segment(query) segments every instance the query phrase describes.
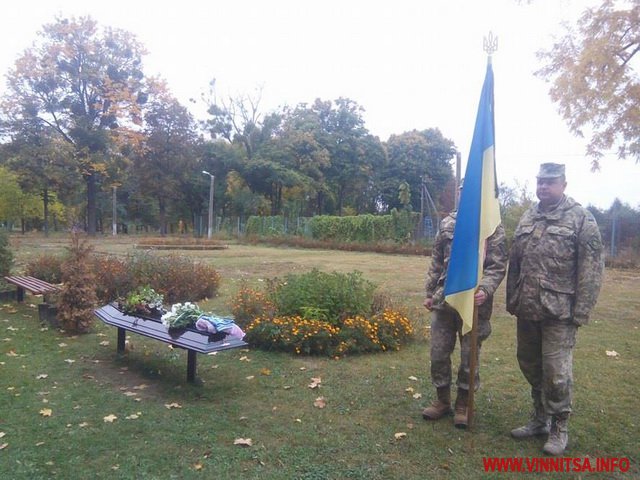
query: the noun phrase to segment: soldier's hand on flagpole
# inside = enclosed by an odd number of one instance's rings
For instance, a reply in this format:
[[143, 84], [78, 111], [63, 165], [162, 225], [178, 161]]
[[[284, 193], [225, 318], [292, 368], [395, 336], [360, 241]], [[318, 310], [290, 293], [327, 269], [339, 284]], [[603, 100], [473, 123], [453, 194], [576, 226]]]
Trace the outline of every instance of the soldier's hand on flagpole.
[[423, 304], [426, 309], [430, 311], [432, 310], [433, 303], [433, 299], [431, 298], [426, 298]]
[[487, 299], [488, 296], [484, 289], [480, 288], [475, 292], [474, 297], [474, 302], [475, 306], [479, 306], [483, 304]]

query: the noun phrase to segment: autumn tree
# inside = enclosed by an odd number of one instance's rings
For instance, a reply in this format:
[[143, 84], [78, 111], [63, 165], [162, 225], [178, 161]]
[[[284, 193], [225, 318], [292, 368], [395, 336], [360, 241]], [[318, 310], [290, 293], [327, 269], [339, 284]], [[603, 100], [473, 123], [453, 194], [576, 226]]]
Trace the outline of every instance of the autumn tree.
[[71, 246], [67, 248], [68, 256], [62, 266], [62, 275], [63, 285], [59, 294], [57, 317], [65, 330], [71, 333], [88, 333], [94, 318], [93, 312], [97, 304], [95, 276], [91, 259], [92, 246], [85, 240], [80, 238], [78, 233], [73, 233], [71, 239]]
[[587, 129], [591, 136], [587, 149], [593, 168], [597, 169], [604, 152], [615, 146], [620, 158], [631, 157], [640, 162], [640, 80], [637, 61], [640, 50], [640, 2], [605, 0], [599, 6], [587, 9], [582, 15], [574, 28], [567, 26], [565, 34], [548, 50], [539, 52], [539, 56], [545, 65], [536, 73], [551, 83], [550, 96], [558, 105], [561, 114], [574, 134], [583, 137]]
[[96, 199], [99, 183], [111, 158], [111, 151], [117, 150], [119, 144], [131, 143], [135, 136], [136, 126], [141, 123], [140, 105], [145, 99], [141, 57], [146, 51], [132, 34], [122, 30], [111, 28], [99, 29], [97, 23], [89, 17], [58, 18], [52, 23], [44, 26], [37, 41], [18, 58], [13, 69], [8, 74], [8, 90], [3, 100], [3, 109], [9, 134], [29, 129], [36, 130], [46, 127], [72, 146], [75, 166], [86, 182], [87, 226], [89, 234], [96, 233]]

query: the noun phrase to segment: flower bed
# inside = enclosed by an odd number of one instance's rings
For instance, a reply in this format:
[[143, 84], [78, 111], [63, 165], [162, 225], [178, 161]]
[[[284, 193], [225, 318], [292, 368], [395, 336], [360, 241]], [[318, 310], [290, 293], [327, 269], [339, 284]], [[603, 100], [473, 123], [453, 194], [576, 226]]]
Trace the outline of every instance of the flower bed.
[[[307, 274], [287, 276], [286, 281], [270, 280], [262, 291], [242, 286], [236, 295], [233, 307], [234, 315], [245, 329], [247, 334], [246, 341], [254, 346], [268, 350], [276, 350], [308, 355], [319, 354], [333, 357], [356, 353], [397, 350], [412, 339], [414, 331], [411, 322], [403, 312], [391, 305], [381, 305], [374, 293], [374, 288], [358, 274], [321, 274], [315, 270]], [[348, 291], [349, 295], [326, 295], [336, 290]]]

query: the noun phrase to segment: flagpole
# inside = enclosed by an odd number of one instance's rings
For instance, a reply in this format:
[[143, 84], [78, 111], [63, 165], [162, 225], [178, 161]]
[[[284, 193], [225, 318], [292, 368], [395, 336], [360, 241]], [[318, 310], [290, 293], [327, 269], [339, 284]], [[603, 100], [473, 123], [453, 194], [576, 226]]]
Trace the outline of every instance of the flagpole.
[[473, 428], [474, 412], [475, 382], [475, 373], [477, 369], [477, 341], [478, 335], [477, 331], [478, 315], [478, 309], [474, 303], [472, 326], [471, 332], [469, 333], [471, 345], [470, 348], [469, 375], [469, 380], [468, 382], [469, 386], [467, 406], [467, 413], [468, 427], [470, 430]]
[[[469, 387], [467, 403], [467, 414], [468, 428], [473, 430], [474, 416], [475, 384], [478, 359], [478, 306], [474, 303], [472, 322], [472, 327], [470, 333], [470, 342], [469, 379], [468, 383]], [[487, 54], [487, 63], [491, 65], [492, 59], [492, 55], [497, 49], [498, 39], [490, 31], [488, 37], [484, 37], [483, 49]], [[482, 258], [482, 263], [484, 263]]]

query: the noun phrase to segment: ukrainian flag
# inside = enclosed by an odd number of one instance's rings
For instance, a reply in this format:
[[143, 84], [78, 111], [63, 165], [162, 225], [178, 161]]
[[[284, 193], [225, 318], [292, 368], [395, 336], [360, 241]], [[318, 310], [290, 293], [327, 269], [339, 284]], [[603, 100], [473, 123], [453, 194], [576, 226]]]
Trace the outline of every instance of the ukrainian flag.
[[446, 301], [459, 313], [463, 321], [463, 335], [470, 331], [473, 325], [474, 295], [482, 276], [486, 239], [493, 234], [500, 223], [500, 215], [495, 165], [494, 96], [494, 79], [490, 56], [480, 100], [470, 152], [464, 179], [464, 184], [461, 194], [444, 291]]

